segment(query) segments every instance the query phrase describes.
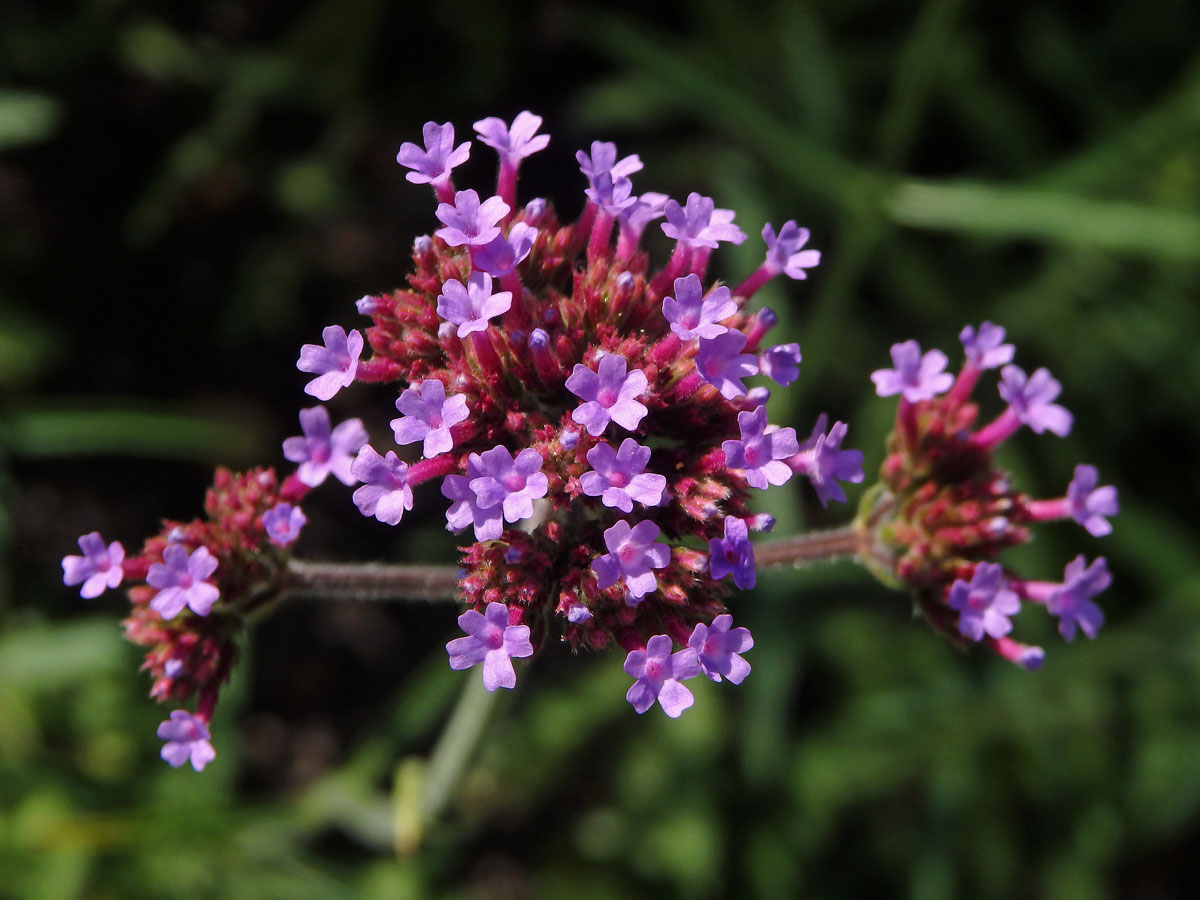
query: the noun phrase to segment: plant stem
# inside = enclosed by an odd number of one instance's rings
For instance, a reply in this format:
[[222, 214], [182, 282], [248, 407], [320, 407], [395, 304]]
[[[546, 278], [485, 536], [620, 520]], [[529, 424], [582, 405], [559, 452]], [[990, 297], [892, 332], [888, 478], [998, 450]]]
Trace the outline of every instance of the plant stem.
[[458, 599], [460, 570], [453, 566], [426, 566], [370, 563], [336, 563], [314, 562], [293, 559], [289, 561], [283, 595], [300, 596], [315, 599], [373, 601], [400, 600], [453, 601]]
[[840, 528], [812, 532], [772, 541], [763, 542], [755, 545], [755, 558], [759, 569], [789, 565], [797, 567], [810, 563], [854, 556], [858, 555], [862, 547], [862, 539], [856, 527], [852, 524]]

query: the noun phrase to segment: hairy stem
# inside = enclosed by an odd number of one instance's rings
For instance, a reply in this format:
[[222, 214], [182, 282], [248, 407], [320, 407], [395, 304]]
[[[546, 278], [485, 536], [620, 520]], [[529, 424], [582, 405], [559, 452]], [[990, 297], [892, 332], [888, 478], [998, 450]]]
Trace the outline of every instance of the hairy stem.
[[858, 555], [862, 547], [862, 538], [854, 524], [835, 529], [810, 532], [796, 536], [758, 543], [755, 547], [755, 557], [758, 569], [790, 565], [796, 567], [819, 561], [825, 561]]
[[371, 601], [401, 600], [452, 601], [458, 600], [460, 570], [453, 566], [430, 566], [366, 563], [336, 563], [314, 562], [292, 559], [289, 564], [283, 595], [318, 599]]

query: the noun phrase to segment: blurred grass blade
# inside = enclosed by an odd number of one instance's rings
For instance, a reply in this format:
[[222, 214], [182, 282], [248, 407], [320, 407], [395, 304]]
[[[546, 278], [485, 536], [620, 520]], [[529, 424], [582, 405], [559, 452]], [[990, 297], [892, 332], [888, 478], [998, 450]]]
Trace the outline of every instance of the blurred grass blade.
[[40, 142], [50, 138], [57, 130], [62, 119], [61, 107], [58, 101], [44, 94], [6, 89], [0, 89], [0, 151]]

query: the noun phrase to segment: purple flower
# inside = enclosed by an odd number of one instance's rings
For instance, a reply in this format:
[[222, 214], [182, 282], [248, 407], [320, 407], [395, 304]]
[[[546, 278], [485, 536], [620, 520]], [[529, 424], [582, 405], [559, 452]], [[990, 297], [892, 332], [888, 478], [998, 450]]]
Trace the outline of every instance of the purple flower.
[[382, 457], [368, 444], [364, 444], [351, 466], [351, 473], [364, 484], [353, 493], [353, 501], [364, 516], [373, 516], [382, 523], [393, 525], [399, 524], [405, 510], [411, 510], [413, 505], [413, 495], [407, 481], [408, 465], [398, 458], [394, 451], [388, 451], [386, 457]]
[[361, 314], [365, 316], [372, 316], [381, 306], [380, 298], [373, 295], [365, 295], [355, 302], [356, 310]]
[[300, 371], [319, 375], [305, 386], [304, 391], [322, 401], [328, 401], [343, 387], [348, 387], [354, 381], [359, 359], [363, 348], [363, 336], [358, 330], [352, 330], [348, 335], [342, 326], [333, 325], [323, 329], [322, 335], [325, 346], [306, 344], [302, 346], [297, 366]]
[[301, 508], [286, 502], [280, 502], [263, 514], [262, 521], [265, 530], [270, 540], [278, 546], [285, 547], [296, 541], [307, 519]]
[[478, 541], [498, 539], [503, 530], [501, 505], [484, 507], [479, 504], [477, 496], [470, 486], [470, 482], [484, 475], [480, 455], [469, 453], [466, 476], [450, 475], [445, 478], [441, 489], [443, 496], [453, 501], [446, 514], [448, 530], [456, 532], [472, 524], [475, 536]]
[[397, 444], [404, 445], [423, 440], [423, 453], [426, 458], [431, 458], [451, 450], [454, 442], [451, 433], [451, 427], [467, 419], [469, 412], [465, 395], [446, 396], [444, 384], [439, 379], [427, 379], [416, 386], [404, 390], [396, 402], [396, 408], [404, 415], [390, 422]]
[[215, 758], [215, 751], [210, 741], [210, 736], [206, 723], [201, 719], [183, 710], [175, 710], [170, 713], [170, 719], [161, 723], [157, 730], [157, 736], [166, 742], [161, 751], [161, 758], [175, 769], [190, 761], [195, 771], [202, 771], [207, 764]]
[[638, 602], [647, 594], [657, 589], [657, 581], [652, 569], [660, 569], [668, 565], [671, 555], [669, 546], [656, 542], [661, 530], [654, 522], [642, 521], [631, 527], [625, 520], [619, 520], [604, 532], [604, 540], [609, 553], [595, 558], [591, 566], [597, 576], [598, 587], [603, 590], [611, 586], [623, 577], [631, 599]]
[[742, 440], [726, 440], [722, 445], [727, 466], [742, 470], [747, 481], [753, 487], [765, 490], [769, 484], [782, 485], [792, 476], [792, 469], [783, 461], [800, 451], [794, 428], [770, 428], [767, 423], [767, 411], [764, 405], [753, 410], [738, 413], [738, 422]]
[[729, 329], [717, 323], [737, 313], [737, 304], [733, 301], [728, 288], [724, 286], [716, 287], [704, 298], [700, 278], [695, 274], [690, 274], [685, 277], [675, 279], [674, 284], [675, 297], [665, 296], [662, 307], [663, 315], [671, 324], [671, 329], [681, 341], [690, 341], [696, 338], [713, 339], [725, 334]]
[[733, 222], [734, 211], [714, 208], [714, 200], [692, 191], [687, 198], [686, 205], [682, 207], [676, 200], [668, 200], [665, 207], [666, 222], [662, 225], [663, 233], [689, 247], [717, 248], [719, 241], [728, 241], [740, 245], [747, 237]]
[[548, 490], [548, 478], [540, 471], [544, 461], [540, 453], [532, 448], [524, 448], [514, 458], [508, 449], [501, 445], [479, 455], [477, 467], [478, 474], [469, 480], [469, 486], [476, 496], [480, 508], [487, 509], [500, 505], [505, 521], [512, 523], [533, 516], [533, 500], [544, 497]]
[[712, 339], [701, 338], [695, 364], [697, 372], [703, 380], [715, 386], [727, 400], [746, 394], [746, 387], [741, 379], [758, 374], [758, 361], [753, 355], [740, 353], [747, 343], [746, 335], [737, 330], [728, 330]]
[[782, 227], [777, 238], [771, 223], [767, 223], [762, 230], [762, 236], [767, 248], [765, 264], [771, 274], [785, 273], [789, 278], [802, 280], [807, 277], [806, 269], [813, 268], [820, 263], [821, 255], [819, 251], [811, 249], [805, 250], [801, 249], [810, 238], [809, 229], [798, 227], [794, 220], [789, 220]]
[[151, 564], [146, 578], [148, 585], [160, 589], [149, 604], [165, 620], [171, 620], [187, 606], [197, 615], [206, 617], [219, 596], [218, 588], [205, 580], [215, 572], [219, 563], [203, 545], [189, 555], [185, 546], [181, 544], [168, 544], [162, 552], [163, 562]]
[[1036, 433], [1040, 434], [1047, 430], [1063, 438], [1071, 431], [1073, 418], [1070, 412], [1060, 405], [1051, 402], [1061, 393], [1061, 384], [1044, 368], [1039, 368], [1028, 378], [1022, 369], [1014, 365], [1006, 365], [1001, 369], [1000, 396], [1006, 401], [1020, 422], [1027, 425]]
[[643, 165], [637, 155], [630, 155], [617, 162], [615, 144], [610, 142], [592, 141], [590, 156], [583, 151], [577, 151], [576, 158], [584, 175], [594, 184], [596, 177], [602, 174], [609, 174], [614, 178], [625, 178], [642, 169]]
[[709, 540], [710, 557], [709, 562], [709, 571], [712, 579], [720, 580], [732, 572], [735, 584], [739, 589], [748, 590], [756, 585], [756, 572], [753, 545], [749, 539], [747, 523], [742, 519], [730, 516], [724, 519], [724, 538]]
[[591, 179], [591, 186], [585, 190], [586, 196], [606, 213], [615, 216], [637, 203], [637, 198], [632, 195], [632, 182], [627, 178], [614, 178], [610, 172], [601, 172]]
[[445, 226], [434, 233], [452, 248], [463, 245], [474, 246], [485, 246], [500, 234], [498, 224], [511, 209], [499, 196], [493, 196], [481, 203], [477, 192], [469, 190], [455, 192], [455, 203], [440, 203], [435, 215]]
[[456, 279], [449, 280], [443, 285], [442, 292], [437, 299], [437, 312], [443, 319], [458, 325], [457, 336], [462, 338], [473, 332], [487, 330], [489, 318], [506, 313], [511, 308], [512, 294], [507, 291], [492, 293], [492, 277], [485, 272], [477, 271], [471, 274], [466, 286]]
[[1013, 627], [1009, 618], [1019, 612], [1021, 605], [1019, 596], [1007, 587], [1002, 565], [984, 562], [977, 565], [970, 582], [960, 579], [954, 582], [948, 594], [948, 606], [960, 612], [958, 627], [963, 635], [974, 641], [979, 641], [986, 635], [998, 639], [1009, 633]]
[[688, 641], [688, 646], [695, 650], [702, 671], [711, 681], [720, 682], [724, 677], [734, 684], [740, 684], [749, 673], [751, 666], [738, 654], [752, 649], [754, 642], [749, 630], [743, 627], [731, 628], [732, 616], [727, 613], [716, 617], [709, 626], [697, 623]]
[[922, 355], [917, 341], [912, 340], [893, 345], [890, 352], [895, 368], [877, 370], [870, 375], [879, 397], [901, 394], [910, 404], [931, 398], [949, 389], [953, 383], [953, 376], [943, 371], [949, 359], [939, 350], [931, 350]]
[[648, 506], [655, 506], [660, 503], [667, 483], [663, 475], [643, 472], [651, 454], [651, 450], [638, 444], [632, 438], [626, 438], [615, 452], [608, 443], [600, 443], [587, 452], [587, 460], [594, 470], [584, 473], [580, 478], [580, 485], [587, 496], [600, 496], [604, 505], [617, 508], [626, 513], [631, 512], [633, 500]]
[[566, 612], [566, 616], [569, 622], [573, 624], [579, 624], [591, 620], [593, 617], [591, 612], [586, 605], [576, 599], [572, 599], [568, 601]]
[[506, 238], [500, 234], [486, 245], [477, 249], [473, 258], [476, 269], [485, 272], [494, 277], [500, 278], [512, 272], [529, 254], [537, 237], [537, 229], [523, 222], [513, 224]]
[[454, 148], [454, 129], [452, 124], [438, 125], [434, 122], [428, 122], [423, 127], [424, 149], [410, 142], [403, 143], [396, 158], [399, 164], [414, 171], [406, 173], [406, 179], [413, 183], [428, 183], [436, 185], [449, 179], [451, 170], [467, 161], [470, 150], [469, 140]]
[[632, 241], [636, 242], [640, 237], [646, 226], [652, 221], [663, 216], [669, 196], [662, 193], [646, 192], [638, 195], [635, 203], [623, 209], [620, 214], [620, 219], [623, 229], [628, 232]]
[[621, 355], [610, 352], [599, 359], [597, 373], [581, 364], [576, 364], [571, 374], [565, 381], [565, 387], [584, 402], [571, 413], [573, 421], [584, 426], [593, 437], [601, 435], [611, 419], [626, 430], [634, 431], [649, 410], [636, 399], [647, 389], [648, 381], [641, 369], [634, 369], [626, 374], [627, 362]]
[[827, 506], [829, 501], [846, 502], [846, 495], [837, 480], [859, 483], [863, 480], [863, 453], [857, 450], [841, 450], [841, 444], [849, 427], [844, 422], [837, 422], [825, 433], [827, 418], [826, 414], [821, 414], [811, 435], [801, 446], [798, 454], [788, 461], [793, 470], [806, 475], [810, 480], [823, 506]]
[[1104, 622], [1104, 614], [1090, 598], [1100, 593], [1110, 585], [1111, 581], [1105, 558], [1099, 556], [1089, 567], [1082, 553], [1069, 563], [1064, 570], [1064, 582], [1048, 597], [1047, 606], [1050, 613], [1059, 617], [1059, 631], [1068, 642], [1074, 639], [1077, 625], [1089, 639], [1093, 639]]
[[71, 586], [82, 583], [80, 596], [85, 599], [92, 599], [98, 596], [107, 588], [117, 588], [123, 579], [122, 563], [125, 555], [123, 547], [119, 542], [113, 542], [106, 547], [98, 531], [77, 538], [83, 556], [69, 555], [61, 559], [64, 585]]
[[511, 659], [532, 656], [533, 650], [530, 640], [530, 628], [526, 625], [510, 625], [508, 606], [499, 602], [490, 602], [483, 613], [470, 609], [458, 617], [458, 624], [468, 636], [451, 640], [446, 646], [451, 670], [462, 670], [483, 662], [482, 679], [487, 691], [494, 691], [498, 688], [515, 688], [516, 676]]
[[474, 123], [474, 128], [481, 142], [497, 151], [502, 161], [510, 165], [514, 165], [523, 159], [545, 148], [550, 140], [549, 135], [536, 135], [542, 124], [543, 118], [526, 110], [518, 113], [510, 127], [501, 118], [489, 117]]
[[675, 719], [695, 702], [693, 695], [681, 682], [701, 674], [695, 650], [689, 647], [672, 654], [673, 642], [667, 634], [650, 637], [645, 651], [637, 650], [629, 652], [623, 668], [635, 681], [625, 696], [639, 715], [645, 713], [657, 700], [666, 714]]
[[1111, 485], [1098, 487], [1099, 476], [1097, 468], [1091, 465], [1081, 464], [1075, 468], [1073, 478], [1067, 490], [1067, 501], [1071, 516], [1078, 523], [1087, 529], [1092, 536], [1098, 537], [1106, 535], [1112, 531], [1112, 527], [1105, 517], [1116, 515], [1119, 511], [1117, 489]]
[[786, 386], [794, 382], [798, 378], [801, 353], [798, 343], [771, 346], [765, 353], [759, 355], [759, 373], [766, 375], [778, 384]]
[[290, 461], [299, 463], [297, 474], [301, 482], [311, 487], [319, 486], [331, 473], [347, 486], [356, 482], [350, 471], [352, 461], [359, 448], [368, 441], [368, 436], [359, 418], [348, 419], [332, 429], [329, 414], [322, 405], [300, 411], [299, 416], [304, 435], [287, 438], [283, 443], [283, 455]]
[[1010, 344], [1004, 344], [1005, 328], [986, 321], [979, 326], [978, 332], [971, 326], [965, 326], [960, 333], [960, 339], [968, 362], [978, 369], [989, 369], [999, 367], [1011, 362], [1014, 354], [1014, 347]]

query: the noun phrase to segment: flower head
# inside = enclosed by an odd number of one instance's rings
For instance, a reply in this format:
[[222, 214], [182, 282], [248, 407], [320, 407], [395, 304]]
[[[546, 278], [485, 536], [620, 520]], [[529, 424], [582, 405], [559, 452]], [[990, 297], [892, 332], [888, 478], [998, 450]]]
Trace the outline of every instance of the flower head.
[[565, 384], [568, 390], [583, 401], [571, 414], [573, 420], [587, 429], [592, 436], [600, 436], [611, 420], [627, 430], [634, 431], [649, 410], [636, 399], [646, 390], [648, 383], [646, 376], [639, 368], [628, 372], [625, 358], [617, 354], [607, 354], [600, 358], [596, 372], [581, 364], [576, 364]]
[[1034, 432], [1040, 434], [1047, 430], [1063, 438], [1071, 431], [1073, 418], [1070, 412], [1060, 405], [1052, 402], [1061, 393], [1061, 384], [1044, 368], [1039, 368], [1028, 378], [1022, 369], [1014, 365], [1006, 365], [1001, 370], [1000, 394], [1021, 423], [1028, 425]]
[[747, 482], [753, 487], [764, 490], [770, 485], [782, 485], [791, 477], [793, 469], [784, 461], [800, 451], [795, 431], [791, 427], [772, 429], [767, 425], [767, 411], [765, 406], [759, 406], [755, 410], [739, 412], [737, 419], [741, 435], [741, 440], [728, 440], [721, 444], [728, 467], [742, 470]]
[[304, 344], [296, 367], [301, 371], [319, 376], [305, 385], [305, 392], [322, 401], [328, 401], [343, 387], [347, 387], [354, 382], [359, 359], [363, 348], [363, 336], [358, 330], [352, 330], [348, 335], [342, 326], [327, 326], [322, 333], [324, 345]]
[[263, 525], [271, 542], [278, 546], [285, 547], [295, 542], [299, 536], [301, 530], [308, 519], [299, 506], [295, 506], [287, 502], [280, 502], [264, 513], [262, 519]]
[[730, 516], [724, 519], [724, 537], [711, 539], [709, 543], [709, 572], [714, 579], [721, 579], [732, 572], [735, 584], [739, 589], [748, 590], [756, 585], [756, 572], [753, 545], [749, 539], [746, 520]]
[[609, 444], [601, 442], [588, 451], [586, 458], [593, 469], [580, 477], [580, 485], [585, 495], [600, 496], [604, 505], [629, 513], [635, 500], [647, 506], [656, 506], [661, 502], [667, 483], [665, 476], [643, 472], [651, 456], [651, 450], [638, 444], [632, 438], [626, 438], [615, 452]]
[[739, 310], [726, 286], [715, 287], [705, 298], [700, 279], [694, 273], [674, 280], [675, 297], [664, 297], [662, 308], [663, 315], [671, 325], [671, 329], [681, 341], [690, 341], [699, 338], [715, 338], [726, 333], [729, 329], [717, 323], [734, 315]]
[[880, 398], [902, 393], [905, 400], [914, 403], [929, 399], [948, 390], [953, 383], [953, 376], [944, 371], [948, 362], [946, 355], [939, 350], [931, 350], [922, 355], [917, 341], [911, 340], [891, 346], [891, 352], [894, 368], [877, 370], [870, 375]]
[[156, 735], [166, 742], [161, 751], [161, 758], [175, 769], [189, 761], [196, 772], [202, 771], [215, 757], [215, 751], [210, 741], [210, 735], [205, 721], [183, 710], [175, 710], [170, 713], [170, 718], [159, 725]]
[[364, 444], [351, 466], [351, 474], [364, 484], [353, 493], [353, 501], [364, 516], [373, 516], [381, 522], [391, 525], [399, 523], [405, 511], [412, 509], [413, 495], [408, 483], [408, 466], [391, 450], [383, 458], [368, 444]]
[[959, 631], [970, 640], [979, 641], [985, 634], [997, 639], [1008, 634], [1013, 627], [1009, 618], [1020, 610], [1020, 599], [1015, 592], [1007, 588], [1002, 565], [984, 562], [977, 565], [969, 583], [961, 579], [955, 581], [950, 590], [947, 602], [949, 607], [960, 612], [958, 624]]
[[205, 546], [199, 547], [189, 555], [185, 546], [181, 544], [169, 544], [162, 551], [163, 562], [151, 564], [145, 581], [159, 591], [150, 602], [150, 606], [165, 620], [171, 620], [187, 606], [197, 615], [206, 617], [219, 597], [219, 588], [206, 580], [217, 570], [218, 562]]
[[440, 125], [429, 121], [423, 127], [424, 148], [409, 142], [403, 143], [395, 159], [399, 164], [412, 170], [406, 173], [406, 179], [413, 183], [439, 184], [448, 180], [452, 169], [467, 161], [470, 151], [470, 141], [454, 146], [454, 129], [451, 123]]
[[105, 589], [118, 587], [123, 579], [122, 563], [126, 553], [120, 543], [114, 541], [106, 546], [98, 531], [79, 537], [78, 542], [83, 556], [69, 555], [62, 558], [63, 578], [64, 584], [70, 586], [83, 583], [79, 596], [85, 599], [92, 599], [100, 595]]
[[695, 650], [690, 647], [672, 653], [673, 642], [667, 634], [650, 637], [645, 650], [634, 650], [629, 653], [624, 664], [624, 671], [636, 680], [625, 696], [639, 715], [645, 713], [657, 700], [668, 717], [676, 718], [694, 703], [694, 696], [681, 682], [700, 674], [700, 667]]
[[311, 488], [323, 483], [330, 473], [347, 486], [356, 482], [350, 471], [351, 462], [360, 447], [369, 439], [360, 419], [352, 418], [332, 428], [328, 412], [322, 405], [300, 411], [299, 416], [304, 435], [291, 437], [283, 441], [283, 452], [286, 459], [300, 464], [297, 473], [300, 480]]
[[396, 402], [396, 408], [404, 415], [391, 421], [397, 443], [402, 445], [423, 441], [423, 453], [426, 458], [431, 458], [452, 450], [454, 443], [450, 428], [469, 418], [466, 397], [460, 394], [447, 397], [443, 383], [437, 379], [428, 379], [415, 386], [404, 390]]
[[1067, 490], [1067, 498], [1070, 514], [1075, 521], [1087, 529], [1090, 534], [1096, 537], [1107, 535], [1112, 531], [1112, 527], [1105, 517], [1117, 515], [1119, 508], [1116, 488], [1110, 485], [1098, 486], [1099, 476], [1096, 466], [1081, 464], [1075, 468], [1073, 478]]
[[635, 603], [657, 588], [657, 581], [652, 570], [664, 568], [670, 561], [670, 547], [657, 541], [660, 533], [659, 527], [651, 521], [642, 521], [632, 527], [625, 520], [619, 520], [604, 532], [604, 542], [610, 552], [594, 559], [591, 567], [595, 571], [599, 589], [604, 590], [623, 578], [630, 597]]
[[720, 682], [724, 678], [735, 684], [740, 684], [750, 672], [751, 667], [739, 654], [753, 648], [754, 642], [749, 630], [743, 627], [732, 628], [732, 615], [724, 614], [715, 618], [709, 626], [698, 622], [688, 641], [688, 646], [696, 652], [699, 663], [704, 675], [714, 682]]
[[484, 687], [490, 692], [500, 688], [513, 689], [516, 683], [516, 675], [511, 659], [532, 656], [529, 627], [523, 624], [511, 625], [508, 607], [501, 602], [490, 602], [483, 614], [472, 608], [458, 617], [458, 624], [467, 636], [449, 641], [446, 646], [452, 670], [462, 670], [483, 662], [482, 674]]
[[445, 282], [437, 299], [437, 313], [444, 319], [457, 325], [457, 336], [462, 338], [473, 332], [486, 330], [490, 319], [506, 312], [511, 308], [512, 294], [507, 291], [492, 293], [492, 277], [485, 272], [478, 271], [471, 274], [466, 285], [455, 279]]

